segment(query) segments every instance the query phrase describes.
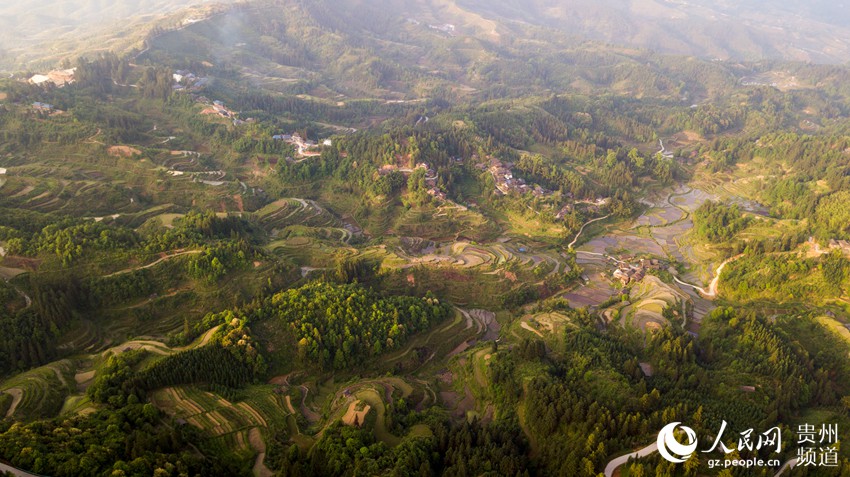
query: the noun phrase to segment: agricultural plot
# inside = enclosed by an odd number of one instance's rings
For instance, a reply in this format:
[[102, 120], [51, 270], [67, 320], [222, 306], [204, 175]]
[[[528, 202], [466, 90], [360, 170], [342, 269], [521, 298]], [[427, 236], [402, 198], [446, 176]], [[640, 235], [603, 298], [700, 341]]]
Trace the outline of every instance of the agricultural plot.
[[541, 338], [549, 336], [558, 336], [567, 328], [571, 326], [570, 319], [564, 314], [557, 312], [546, 312], [524, 315], [519, 321], [520, 327], [525, 330]]
[[44, 213], [61, 213], [77, 217], [86, 217], [136, 212], [141, 209], [140, 204], [132, 202], [133, 195], [125, 188], [116, 187], [116, 182], [97, 181], [81, 177], [76, 173], [66, 172], [65, 174], [53, 167], [30, 166], [15, 169], [15, 175], [9, 177], [8, 182], [0, 192], [0, 197], [7, 205]]
[[255, 428], [286, 427], [287, 409], [282, 399], [274, 393], [271, 387], [265, 386], [253, 389], [250, 397], [242, 401], [235, 403], [211, 392], [188, 386], [167, 387], [152, 394], [152, 402], [163, 411], [200, 429], [209, 437], [218, 437]]
[[396, 446], [401, 442], [401, 438], [394, 435], [389, 431], [387, 420], [385, 404], [379, 393], [372, 389], [365, 389], [355, 394], [355, 397], [376, 411], [376, 418], [374, 431], [376, 438], [391, 446]]
[[655, 227], [669, 225], [686, 217], [686, 214], [680, 209], [673, 207], [653, 207], [645, 212], [635, 223], [636, 227], [646, 226]]
[[498, 231], [492, 225], [486, 218], [479, 213], [460, 207], [442, 206], [436, 209], [425, 208], [421, 209], [412, 208], [399, 216], [392, 228], [396, 235], [415, 237], [420, 237], [426, 240], [437, 241], [444, 241], [457, 240], [462, 237], [477, 241], [486, 241], [492, 239]]
[[514, 263], [520, 265], [529, 271], [543, 264], [547, 269], [546, 274], [566, 272], [570, 269], [563, 263], [563, 258], [553, 250], [537, 251], [519, 243], [501, 242], [482, 244], [477, 244], [465, 241], [460, 241], [438, 244], [427, 242], [428, 246], [415, 248], [415, 239], [405, 238], [395, 249], [396, 255], [407, 263], [399, 268], [408, 268], [415, 265], [450, 266], [461, 269], [476, 269], [493, 270]]
[[361, 426], [365, 421], [367, 415], [371, 410], [371, 406], [359, 400], [356, 400], [351, 402], [348, 408], [342, 418], [342, 422], [346, 425], [351, 426]]
[[75, 387], [73, 376], [75, 365], [71, 360], [62, 360], [18, 375], [2, 383], [0, 391], [14, 396], [12, 403], [5, 416], [15, 419], [30, 419], [34, 417], [52, 417], [58, 415], [63, 406], [66, 396], [72, 392]]
[[84, 395], [70, 395], [65, 400], [61, 409], [58, 413], [60, 416], [78, 414], [86, 414], [94, 412], [95, 408], [88, 397]]
[[847, 343], [850, 344], [850, 325], [841, 322], [834, 318], [827, 316], [819, 316], [816, 321], [823, 325]]
[[562, 296], [574, 308], [597, 306], [619, 292], [620, 287], [615, 285], [610, 278], [610, 267], [604, 257], [599, 256], [578, 254], [577, 262], [584, 270], [584, 276], [588, 279], [580, 283], [578, 287], [574, 288]]
[[624, 324], [641, 330], [645, 332], [663, 327], [668, 324], [662, 314], [664, 309], [668, 307], [674, 307], [679, 317], [684, 321], [684, 310], [683, 303], [689, 299], [687, 294], [676, 288], [666, 284], [656, 277], [652, 276], [646, 276], [632, 288], [630, 295], [631, 304], [621, 309]]
[[314, 268], [327, 268], [335, 266], [339, 258], [356, 254], [352, 249], [345, 249], [317, 238], [302, 236], [293, 236], [288, 238], [276, 240], [268, 244], [265, 248], [270, 252], [282, 258], [288, 259], [299, 266], [306, 266]]
[[441, 357], [451, 357], [461, 353], [472, 346], [481, 341], [491, 341], [498, 338], [501, 326], [497, 320], [495, 313], [483, 309], [464, 310], [457, 308], [453, 320], [441, 325], [429, 332], [414, 337], [404, 349], [391, 354], [386, 357], [384, 362], [393, 366], [400, 366], [405, 369], [420, 369], [433, 360], [437, 364]]
[[292, 198], [294, 199], [281, 199], [272, 203], [257, 211], [261, 224], [276, 237], [284, 235], [284, 231], [291, 226], [300, 226], [323, 230], [327, 238], [347, 242], [352, 238], [352, 233], [341, 220], [336, 217], [316, 202], [311, 200]]
[[608, 235], [596, 237], [578, 248], [579, 252], [584, 251], [599, 254], [609, 254], [621, 250], [627, 250], [632, 253], [646, 254], [660, 256], [665, 256], [664, 248], [659, 244], [652, 240], [647, 240], [647, 237], [638, 235], [632, 231], [624, 231], [614, 230]]
[[440, 349], [445, 346], [446, 347], [456, 345], [464, 335], [471, 337], [475, 333], [471, 319], [465, 319], [465, 316], [456, 308], [454, 316], [436, 328], [429, 332], [420, 334], [412, 338], [404, 349], [386, 355], [383, 360], [388, 364], [394, 365], [398, 362], [402, 362], [409, 359], [414, 358], [417, 349], [429, 349], [433, 347]]

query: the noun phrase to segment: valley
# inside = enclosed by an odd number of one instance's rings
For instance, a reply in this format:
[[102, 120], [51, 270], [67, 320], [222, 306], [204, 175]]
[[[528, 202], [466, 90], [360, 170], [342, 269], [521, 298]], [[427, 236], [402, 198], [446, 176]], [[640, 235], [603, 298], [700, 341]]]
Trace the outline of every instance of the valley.
[[[48, 475], [653, 475], [719, 475], [707, 460], [725, 456], [717, 450], [676, 465], [649, 448], [664, 424], [681, 421], [704, 439], [725, 423], [735, 432], [779, 426], [789, 438], [808, 420], [849, 426], [850, 220], [850, 70], [838, 66], [777, 61], [713, 61], [574, 39], [548, 2], [531, 2], [527, 13], [502, 2], [314, 2], [262, 0], [174, 13], [194, 19], [139, 36], [143, 48], [73, 59], [73, 81], [33, 83], [28, 70], [0, 80], [0, 411], [0, 460], [21, 472]], [[657, 19], [691, 10], [753, 14], [733, 7], [637, 2]], [[850, 469], [850, 449], [836, 449], [836, 473]], [[771, 458], [788, 464], [798, 455], [791, 444]], [[741, 447], [743, 459], [766, 454]], [[772, 476], [792, 466], [759, 470]]]

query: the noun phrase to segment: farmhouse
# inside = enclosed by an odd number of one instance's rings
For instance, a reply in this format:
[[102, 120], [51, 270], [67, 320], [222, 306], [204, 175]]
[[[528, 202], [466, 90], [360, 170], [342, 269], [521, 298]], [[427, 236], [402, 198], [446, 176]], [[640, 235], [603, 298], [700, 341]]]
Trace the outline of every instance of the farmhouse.
[[845, 255], [850, 254], [850, 241], [844, 240], [839, 240], [831, 239], [829, 242], [829, 248], [839, 250]]
[[573, 207], [572, 204], [567, 204], [556, 214], [556, 218], [557, 220], [561, 220], [563, 219], [573, 211]]
[[53, 70], [46, 74], [36, 74], [29, 78], [29, 83], [37, 85], [44, 85], [48, 83], [51, 83], [59, 87], [69, 84], [74, 82], [75, 68], [70, 69], [60, 70]]
[[51, 112], [53, 109], [53, 105], [47, 103], [39, 102], [34, 102], [32, 105], [33, 109], [39, 112]]
[[447, 199], [447, 195], [442, 191], [441, 190], [435, 188], [431, 188], [427, 191], [429, 195], [430, 195], [436, 199], [445, 201]]

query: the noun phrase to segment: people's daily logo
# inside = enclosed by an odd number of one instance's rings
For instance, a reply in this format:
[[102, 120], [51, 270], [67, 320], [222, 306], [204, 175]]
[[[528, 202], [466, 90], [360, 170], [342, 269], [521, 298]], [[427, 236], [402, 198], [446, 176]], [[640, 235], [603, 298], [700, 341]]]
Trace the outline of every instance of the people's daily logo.
[[[751, 428], [739, 433], [727, 432], [727, 421], [723, 420], [717, 433], [711, 438], [713, 442], [711, 446], [698, 451], [704, 454], [722, 455], [724, 459], [709, 459], [707, 463], [709, 468], [749, 467], [768, 467], [779, 468], [783, 461], [777, 458], [783, 456], [782, 443], [782, 430], [778, 426], [758, 434]], [[838, 465], [838, 424], [824, 424], [819, 427], [809, 424], [798, 425], [796, 434], [798, 447], [796, 454], [784, 454], [785, 466], [821, 466], [832, 467]], [[688, 461], [698, 450], [699, 442], [695, 431], [679, 422], [673, 422], [663, 427], [657, 437], [656, 443], [659, 454], [667, 461], [678, 464]], [[757, 452], [764, 450], [774, 454], [774, 458], [762, 459]], [[729, 455], [736, 451], [745, 454]]]
[[[667, 425], [659, 432], [657, 440], [657, 448], [662, 457], [673, 463], [682, 463], [688, 460], [696, 450], [698, 445], [695, 431], [687, 426], [679, 426], [681, 422], [674, 422]], [[678, 426], [684, 434], [684, 437], [687, 443], [683, 444], [678, 441], [674, 433]]]

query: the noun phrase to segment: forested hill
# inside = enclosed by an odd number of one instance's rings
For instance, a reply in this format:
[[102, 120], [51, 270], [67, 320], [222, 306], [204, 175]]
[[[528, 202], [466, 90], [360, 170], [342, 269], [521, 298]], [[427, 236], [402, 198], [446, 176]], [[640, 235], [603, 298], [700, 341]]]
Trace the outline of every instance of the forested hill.
[[[485, 41], [509, 47], [520, 29], [545, 27], [565, 33], [573, 47], [586, 40], [600, 41], [623, 47], [639, 47], [669, 54], [696, 56], [706, 59], [753, 60], [767, 59], [842, 64], [850, 53], [847, 9], [842, 4], [825, 1], [793, 2], [769, 2], [754, 0], [739, 2], [636, 0], [532, 0], [519, 3], [506, 0], [435, 0], [408, 2], [399, 0], [312, 2], [287, 0], [274, 2], [275, 8], [286, 10], [297, 4], [323, 9], [322, 21], [338, 23], [341, 30], [361, 26], [364, 21], [411, 21], [444, 33], [465, 34], [472, 32]], [[27, 65], [41, 67], [68, 57], [102, 50], [103, 46], [118, 52], [140, 49], [144, 34], [155, 28], [175, 28], [203, 18], [217, 5], [232, 4], [229, 0], [193, 2], [191, 6], [171, 0], [122, 1], [102, 3], [89, 0], [35, 2], [28, 0], [0, 5], [0, 64], [12, 71], [17, 66]]]
[[[850, 67], [775, 61], [723, 62], [582, 40], [556, 23], [561, 11], [548, 9], [551, 25], [522, 19], [554, 2], [532, 0], [522, 12], [506, 1], [398, 0], [253, 0], [136, 30], [138, 45], [108, 53], [93, 47], [68, 61], [74, 82], [33, 82], [31, 70], [0, 78], [0, 460], [37, 474], [79, 476], [514, 476], [553, 475], [597, 477], [635, 449], [651, 449], [664, 425], [681, 421], [709, 444], [726, 422], [725, 445], [731, 449], [748, 430], [779, 428], [789, 444], [800, 424], [837, 425], [844, 440], [850, 420]], [[740, 475], [768, 476], [799, 453], [793, 446], [698, 453], [680, 465], [652, 453], [615, 469], [623, 477], [729, 475], [714, 459], [772, 459], [772, 465]], [[699, 4], [610, 1], [586, 8], [640, 6], [635, 20]], [[850, 476], [850, 446], [835, 445], [833, 468], [801, 475]], [[710, 11], [734, 11], [722, 3]]]
[[150, 48], [138, 59], [182, 69], [186, 64], [211, 64], [220, 78], [234, 79], [229, 88], [273, 90], [281, 93], [317, 96], [332, 104], [363, 97], [399, 102], [429, 98], [443, 101], [443, 106], [474, 98], [479, 101], [497, 98], [556, 94], [567, 92], [598, 95], [663, 99], [687, 106], [730, 97], [743, 82], [760, 81], [803, 90], [815, 86], [837, 90], [847, 89], [846, 73], [833, 67], [808, 67], [801, 64], [753, 63], [722, 63], [576, 40], [572, 33], [548, 26], [537, 26], [497, 17], [491, 18], [456, 8], [451, 15], [438, 5], [425, 2], [412, 5], [391, 0], [369, 3], [321, 0], [310, 2], [262, 0], [232, 8], [226, 13], [176, 31], [167, 32], [147, 41]]
[[468, 10], [491, 17], [553, 27], [579, 37], [599, 40], [615, 44], [642, 47], [662, 52], [728, 60], [779, 59], [844, 64], [848, 56], [847, 39], [850, 35], [850, 19], [845, 5], [839, 2], [822, 1], [719, 1], [699, 0], [684, 2], [652, 0], [531, 0], [518, 4], [509, 0], [458, 0], [459, 4]]

